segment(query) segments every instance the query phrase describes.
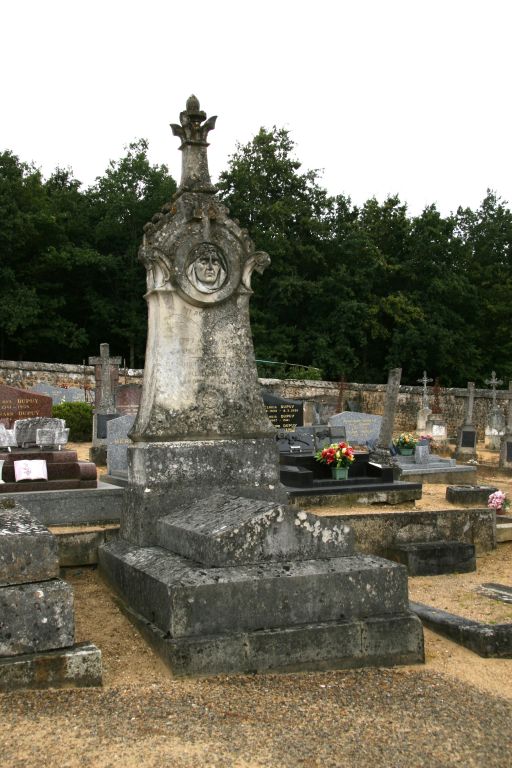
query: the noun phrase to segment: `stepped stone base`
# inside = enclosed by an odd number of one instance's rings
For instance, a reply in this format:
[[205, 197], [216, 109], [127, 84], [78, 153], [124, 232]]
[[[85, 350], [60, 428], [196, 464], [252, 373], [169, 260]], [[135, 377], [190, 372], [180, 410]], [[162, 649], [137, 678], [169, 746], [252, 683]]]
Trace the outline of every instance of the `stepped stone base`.
[[102, 668], [101, 653], [97, 647], [91, 644], [85, 643], [62, 649], [43, 652], [26, 654], [13, 657], [0, 658], [0, 691], [7, 691], [21, 689], [35, 689], [102, 686]]
[[157, 522], [155, 534], [162, 546], [140, 546], [121, 537], [100, 547], [99, 561], [103, 574], [120, 596], [128, 611], [176, 675], [199, 675], [239, 672], [321, 669], [423, 662], [422, 626], [409, 610], [406, 568], [381, 558], [354, 554], [352, 531], [339, 520], [327, 520], [276, 502], [217, 493], [181, 506]]
[[199, 637], [170, 638], [152, 623], [125, 607], [125, 611], [147, 640], [170, 668], [174, 676], [205, 676], [218, 674], [286, 672], [357, 668], [373, 666], [391, 666], [424, 662], [423, 630], [420, 620], [411, 613], [382, 618], [355, 619], [337, 622], [224, 635], [214, 635]]

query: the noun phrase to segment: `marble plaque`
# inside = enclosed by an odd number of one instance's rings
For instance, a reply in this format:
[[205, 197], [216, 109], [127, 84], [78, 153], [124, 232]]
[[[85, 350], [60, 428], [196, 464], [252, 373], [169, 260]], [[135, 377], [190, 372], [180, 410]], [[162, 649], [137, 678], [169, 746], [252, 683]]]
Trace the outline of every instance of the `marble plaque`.
[[47, 465], [45, 460], [19, 460], [14, 462], [15, 478], [16, 482], [31, 480], [48, 480], [47, 469]]

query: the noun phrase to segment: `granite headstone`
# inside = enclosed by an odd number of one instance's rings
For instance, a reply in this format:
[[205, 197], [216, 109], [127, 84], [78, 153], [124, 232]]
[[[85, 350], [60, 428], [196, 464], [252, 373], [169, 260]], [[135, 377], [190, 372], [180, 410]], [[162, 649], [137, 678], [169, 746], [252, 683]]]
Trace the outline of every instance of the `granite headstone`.
[[0, 384], [0, 421], [5, 427], [12, 428], [17, 420], [36, 417], [51, 417], [53, 403], [51, 398], [43, 395], [33, 393], [27, 390], [11, 387], [4, 384]]
[[345, 427], [346, 441], [351, 445], [364, 445], [375, 442], [378, 439], [382, 422], [382, 416], [366, 413], [349, 412], [347, 411], [335, 415], [329, 418], [329, 425], [336, 427]]

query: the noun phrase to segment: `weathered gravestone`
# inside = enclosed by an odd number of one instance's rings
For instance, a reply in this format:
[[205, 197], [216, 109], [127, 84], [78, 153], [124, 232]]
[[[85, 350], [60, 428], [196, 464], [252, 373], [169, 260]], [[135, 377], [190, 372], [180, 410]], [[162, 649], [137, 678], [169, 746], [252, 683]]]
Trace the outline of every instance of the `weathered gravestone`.
[[0, 501], [0, 691], [22, 688], [39, 688], [102, 685], [101, 651], [89, 643], [74, 644], [73, 589], [59, 577], [58, 547], [56, 537], [20, 505], [7, 497]]
[[397, 400], [400, 388], [401, 374], [401, 367], [389, 370], [384, 409], [384, 415], [381, 422], [378, 437], [375, 444], [372, 448], [370, 455], [371, 461], [382, 466], [394, 466], [394, 460], [391, 454], [390, 446], [391, 446]]
[[[128, 384], [119, 385], [115, 393], [115, 401], [117, 413], [123, 416], [128, 415], [136, 416], [139, 407], [142, 391], [142, 386], [139, 384], [132, 383]], [[108, 434], [108, 426], [107, 428], [107, 436]]]
[[122, 480], [127, 479], [128, 467], [128, 447], [133, 442], [129, 439], [128, 435], [134, 423], [135, 419], [134, 415], [127, 414], [111, 420], [107, 423], [107, 468], [109, 477], [115, 479], [116, 477]]
[[417, 416], [417, 424], [416, 431], [420, 434], [426, 431], [427, 426], [427, 422], [432, 413], [432, 411], [429, 406], [429, 399], [427, 385], [434, 380], [428, 377], [426, 372], [424, 370], [422, 378], [417, 380], [417, 383], [422, 384], [422, 404]]
[[274, 394], [263, 391], [263, 400], [267, 414], [272, 424], [278, 429], [294, 432], [297, 427], [302, 427], [304, 422], [304, 410], [302, 401], [298, 401], [289, 399], [282, 398]]
[[41, 382], [31, 387], [28, 391], [39, 394], [45, 395], [51, 397], [54, 405], [60, 404], [64, 402], [85, 402], [85, 390], [77, 387], [60, 387]]
[[475, 390], [475, 386], [474, 382], [468, 382], [468, 397], [464, 424], [458, 431], [456, 458], [473, 458], [476, 456], [477, 436], [477, 432], [473, 424], [473, 414]]
[[[66, 426], [65, 419], [35, 417], [37, 418], [30, 418], [17, 420], [14, 425], [15, 438], [18, 447], [25, 448], [42, 445], [38, 438], [38, 432], [46, 430], [55, 434], [55, 441], [58, 439], [57, 435], [64, 437]], [[55, 442], [45, 444], [55, 445]]]
[[147, 268], [148, 338], [142, 397], [138, 415], [130, 435], [135, 444], [128, 447], [128, 484], [119, 540], [99, 548], [101, 570], [143, 625], [174, 674], [204, 674], [265, 670], [308, 669], [423, 661], [422, 628], [408, 609], [406, 569], [380, 559], [354, 554], [350, 528], [283, 505], [284, 494], [279, 487], [279, 458], [274, 429], [266, 414], [257, 377], [249, 320], [252, 271], [266, 268], [270, 257], [255, 250], [251, 241], [215, 197], [208, 171], [206, 138], [216, 119], [207, 119], [196, 98], [191, 96], [172, 131], [182, 139], [183, 162], [182, 179], [173, 203], [147, 225], [140, 257]]
[[382, 422], [382, 416], [371, 414], [346, 411], [329, 417], [329, 425], [336, 427], [345, 427], [346, 441], [351, 445], [357, 445], [364, 446], [374, 444], [378, 439]]
[[15, 388], [0, 383], [0, 421], [6, 428], [12, 428], [15, 421], [28, 418], [39, 417], [51, 417], [53, 403], [51, 398], [46, 396], [33, 393], [26, 390]]
[[495, 371], [492, 371], [491, 379], [484, 382], [492, 388], [492, 405], [487, 420], [485, 431], [485, 444], [487, 449], [500, 451], [501, 439], [505, 432], [506, 423], [504, 413], [497, 404], [496, 393], [497, 386], [503, 383], [502, 380], [497, 379]]
[[100, 348], [100, 356], [89, 357], [89, 364], [95, 366], [95, 398], [93, 418], [92, 446], [90, 450], [90, 459], [99, 464], [106, 464], [106, 457], [107, 422], [118, 416], [115, 405], [115, 395], [119, 380], [119, 367], [121, 363], [121, 357], [110, 357], [108, 343], [101, 343]]

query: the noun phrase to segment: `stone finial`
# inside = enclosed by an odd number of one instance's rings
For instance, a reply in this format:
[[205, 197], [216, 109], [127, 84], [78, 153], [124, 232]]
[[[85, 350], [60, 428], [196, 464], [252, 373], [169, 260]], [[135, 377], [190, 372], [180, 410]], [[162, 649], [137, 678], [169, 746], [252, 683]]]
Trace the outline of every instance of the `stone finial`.
[[182, 142], [179, 149], [183, 152], [182, 165], [182, 175], [180, 185], [177, 192], [176, 198], [185, 192], [200, 192], [212, 194], [217, 189], [212, 185], [208, 168], [207, 149], [208, 145], [207, 138], [209, 131], [214, 129], [217, 116], [213, 116], [207, 119], [206, 113], [200, 109], [200, 103], [195, 95], [191, 95], [186, 102], [186, 109], [180, 113], [180, 124], [171, 124], [173, 135], [178, 136]]

